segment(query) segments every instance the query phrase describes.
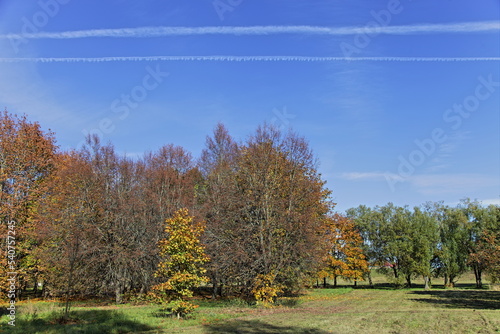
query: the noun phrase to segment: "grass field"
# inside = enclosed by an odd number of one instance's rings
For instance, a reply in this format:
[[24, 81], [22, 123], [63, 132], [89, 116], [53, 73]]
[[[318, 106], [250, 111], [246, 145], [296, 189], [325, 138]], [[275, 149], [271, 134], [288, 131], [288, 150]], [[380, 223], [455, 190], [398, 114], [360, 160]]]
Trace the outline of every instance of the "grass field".
[[180, 321], [160, 314], [158, 306], [108, 305], [100, 305], [89, 302], [77, 304], [72, 308], [75, 319], [71, 324], [60, 325], [54, 321], [61, 309], [57, 302], [21, 302], [17, 311], [16, 327], [7, 326], [3, 315], [1, 331], [12, 333], [239, 333], [247, 334], [267, 333], [309, 333], [313, 334], [334, 333], [500, 333], [500, 291], [473, 289], [469, 279], [454, 289], [435, 288], [426, 292], [422, 288], [394, 290], [385, 285], [382, 277], [375, 277], [376, 289], [369, 289], [362, 285], [356, 289], [346, 287], [334, 289], [310, 289], [300, 297], [283, 299], [280, 306], [269, 308], [250, 306], [239, 300], [227, 301], [201, 301], [194, 318]]

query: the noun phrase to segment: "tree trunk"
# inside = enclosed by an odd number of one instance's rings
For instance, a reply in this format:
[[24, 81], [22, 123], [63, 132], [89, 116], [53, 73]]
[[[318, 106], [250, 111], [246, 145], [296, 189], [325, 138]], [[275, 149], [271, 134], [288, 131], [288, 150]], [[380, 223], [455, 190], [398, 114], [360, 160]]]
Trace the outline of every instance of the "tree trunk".
[[448, 275], [446, 274], [444, 274], [444, 288], [448, 287]]
[[221, 297], [221, 299], [224, 295], [224, 281], [221, 281], [219, 285], [219, 297]]
[[476, 288], [481, 289], [482, 287], [482, 271], [478, 266], [474, 266], [474, 272], [476, 280]]
[[357, 287], [357, 280], [354, 280], [354, 287]]
[[327, 286], [327, 281], [325, 276], [323, 279], [323, 287], [326, 288]]
[[337, 285], [337, 277], [335, 274], [334, 279], [334, 286], [336, 289]]
[[454, 280], [456, 276], [454, 275], [449, 275], [449, 279], [448, 286], [452, 288], [453, 288], [455, 284]]
[[392, 268], [394, 273], [394, 276], [397, 280], [399, 277], [398, 272], [396, 267], [395, 264]]
[[371, 273], [371, 269], [369, 269], [367, 275], [369, 283], [369, 285], [372, 289], [374, 287], [372, 278]]
[[145, 294], [146, 290], [146, 286], [143, 284], [142, 283], [139, 293], [139, 297], [141, 297]]
[[115, 289], [115, 300], [116, 304], [121, 304], [123, 301], [123, 290], [120, 284], [118, 282]]
[[408, 288], [412, 288], [411, 278], [411, 274], [408, 274], [406, 277], [407, 286]]
[[218, 291], [218, 287], [217, 280], [215, 279], [213, 280], [212, 281], [212, 299], [216, 299]]
[[426, 290], [430, 290], [429, 279], [429, 277], [428, 276], [424, 276], [424, 280], [425, 284], [424, 289]]

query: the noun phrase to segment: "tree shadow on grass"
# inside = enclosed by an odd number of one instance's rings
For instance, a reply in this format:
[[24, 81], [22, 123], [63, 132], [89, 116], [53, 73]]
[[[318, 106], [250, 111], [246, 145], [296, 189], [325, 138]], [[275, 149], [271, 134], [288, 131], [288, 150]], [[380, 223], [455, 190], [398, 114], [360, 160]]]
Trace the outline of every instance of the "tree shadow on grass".
[[413, 291], [410, 293], [422, 296], [428, 296], [431, 298], [415, 298], [414, 301], [439, 305], [450, 308], [471, 309], [484, 309], [495, 310], [500, 309], [500, 291], [480, 290], [433, 290], [429, 291]]
[[234, 320], [229, 322], [205, 325], [205, 332], [209, 334], [248, 334], [289, 334], [293, 333], [308, 334], [328, 334], [329, 332], [318, 329], [289, 326], [282, 326], [274, 325], [258, 320]]
[[119, 333], [134, 333], [151, 330], [155, 329], [134, 319], [130, 319], [121, 312], [109, 310], [79, 310], [71, 312], [70, 320], [63, 324], [56, 320], [62, 314], [59, 312], [47, 317], [31, 319], [32, 320], [17, 319], [14, 327], [5, 325], [0, 328], [0, 332], [5, 329], [10, 333], [68, 333], [91, 334], [100, 333], [104, 334]]

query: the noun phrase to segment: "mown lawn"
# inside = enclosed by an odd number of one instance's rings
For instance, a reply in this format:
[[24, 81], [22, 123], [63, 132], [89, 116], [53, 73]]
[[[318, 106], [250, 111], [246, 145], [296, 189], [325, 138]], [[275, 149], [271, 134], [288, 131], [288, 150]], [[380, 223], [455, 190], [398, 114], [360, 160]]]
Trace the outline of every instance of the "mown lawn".
[[244, 334], [271, 333], [310, 333], [314, 334], [333, 333], [500, 333], [500, 291], [472, 289], [470, 285], [454, 289], [446, 289], [435, 288], [426, 292], [422, 288], [393, 290], [383, 285], [372, 290], [362, 286], [357, 289], [346, 287], [334, 289], [310, 289], [300, 297], [283, 299], [280, 306], [269, 308], [250, 306], [239, 300], [213, 302], [209, 301], [201, 302], [194, 318], [180, 321], [160, 314], [158, 306], [144, 306], [122, 305], [118, 306], [76, 305], [72, 308], [75, 319], [73, 323], [63, 325], [53, 322], [61, 308], [56, 302], [23, 302], [19, 304], [18, 315], [15, 328], [6, 328], [6, 316], [3, 316], [1, 331], [12, 333], [193, 333], [240, 333]]

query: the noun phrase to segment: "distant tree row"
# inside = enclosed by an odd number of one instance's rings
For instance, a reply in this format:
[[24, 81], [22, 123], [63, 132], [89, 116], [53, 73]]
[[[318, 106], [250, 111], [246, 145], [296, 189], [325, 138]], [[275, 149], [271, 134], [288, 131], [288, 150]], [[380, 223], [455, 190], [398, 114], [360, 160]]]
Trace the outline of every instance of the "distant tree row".
[[500, 207], [493, 205], [484, 208], [479, 202], [464, 199], [457, 207], [451, 207], [438, 203], [429, 202], [412, 210], [407, 207], [400, 207], [390, 204], [380, 207], [370, 208], [362, 206], [348, 210], [347, 216], [354, 221], [363, 239], [364, 251], [371, 265], [379, 267], [389, 275], [396, 284], [411, 287], [413, 279], [418, 276], [424, 277], [427, 288], [431, 278], [443, 277], [445, 286], [454, 286], [460, 275], [470, 269], [474, 271], [477, 289], [483, 286], [483, 273], [488, 274], [493, 282], [500, 280]]

